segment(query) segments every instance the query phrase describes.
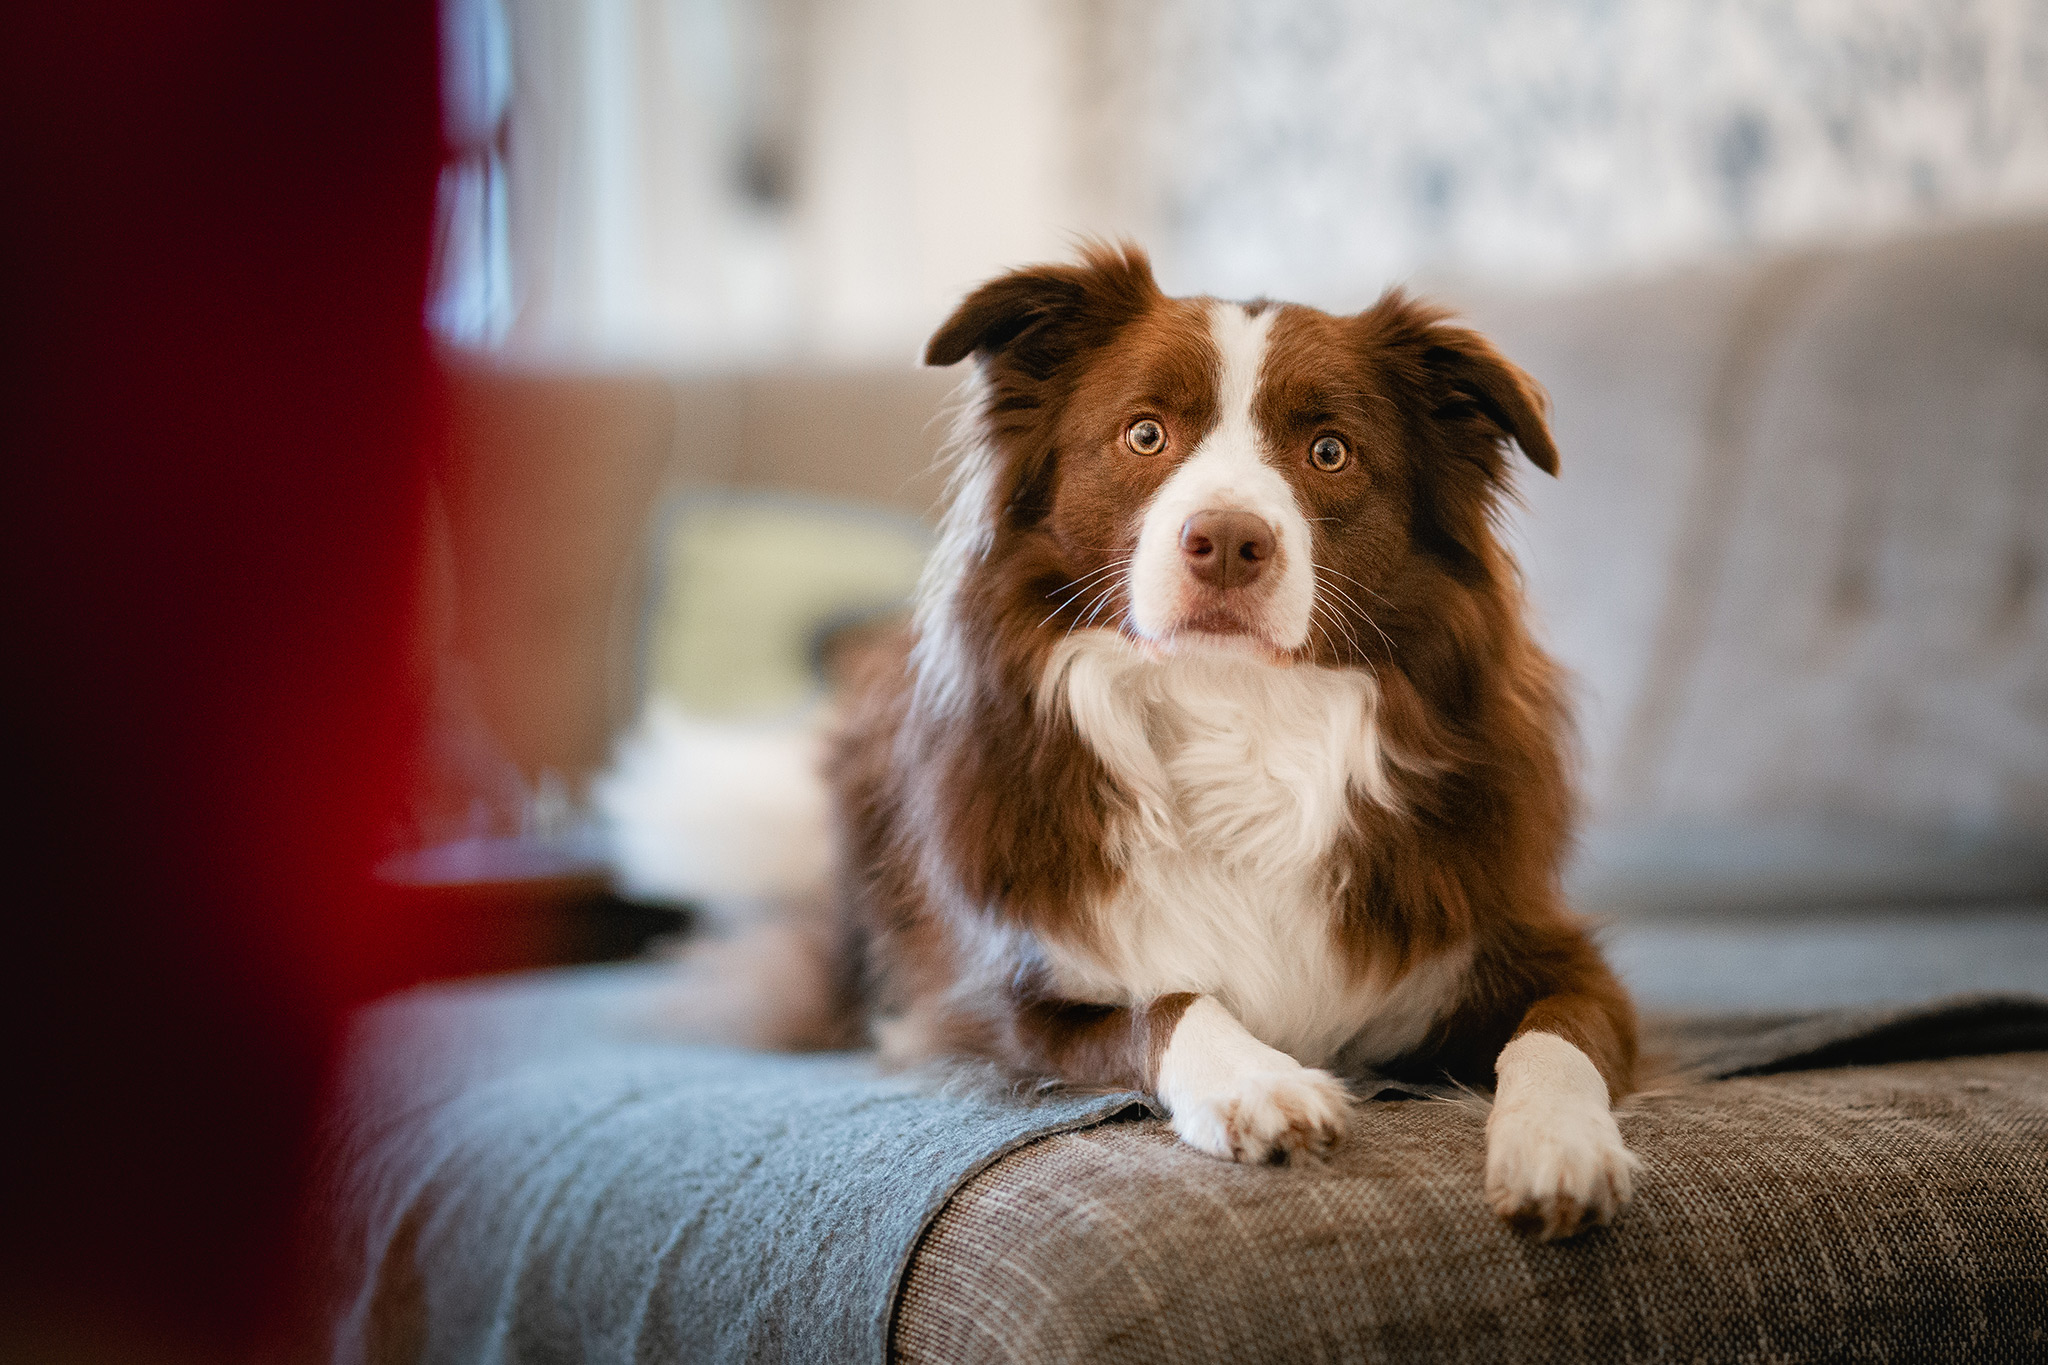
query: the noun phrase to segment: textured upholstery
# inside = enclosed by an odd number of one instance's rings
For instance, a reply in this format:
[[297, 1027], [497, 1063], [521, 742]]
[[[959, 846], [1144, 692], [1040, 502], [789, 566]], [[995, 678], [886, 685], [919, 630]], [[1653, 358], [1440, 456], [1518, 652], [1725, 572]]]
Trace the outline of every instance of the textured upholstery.
[[1483, 1116], [1472, 1106], [1416, 1100], [1368, 1104], [1353, 1140], [1326, 1164], [1276, 1170], [1226, 1165], [1188, 1149], [1157, 1121], [1111, 1125], [1045, 1139], [972, 1179], [925, 1235], [907, 1278], [891, 1340], [903, 1365], [948, 1362], [1334, 1361], [1603, 1362], [1638, 1360], [2015, 1360], [2048, 1357], [2048, 1054], [2032, 1053], [1728, 1080], [1639, 1097], [1625, 1106], [1621, 1128], [1647, 1165], [1637, 1199], [1619, 1226], [1550, 1246], [1516, 1235], [1487, 1211], [1479, 1191]]
[[669, 981], [665, 965], [637, 964], [554, 971], [403, 992], [358, 1017], [328, 1154], [335, 1254], [333, 1360], [337, 1365], [464, 1362], [468, 1365], [540, 1365], [544, 1362], [861, 1361], [882, 1357], [892, 1286], [919, 1229], [961, 1178], [1020, 1141], [1138, 1107], [1137, 1096], [1058, 1094], [1033, 1103], [969, 1077], [884, 1076], [866, 1055], [833, 1053], [771, 1056], [675, 1044], [658, 1023]]

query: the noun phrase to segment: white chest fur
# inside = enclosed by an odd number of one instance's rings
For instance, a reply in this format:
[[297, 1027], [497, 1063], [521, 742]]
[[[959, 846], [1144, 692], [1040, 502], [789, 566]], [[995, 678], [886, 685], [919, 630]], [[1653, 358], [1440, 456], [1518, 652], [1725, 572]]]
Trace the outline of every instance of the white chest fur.
[[1109, 631], [1090, 631], [1065, 640], [1048, 663], [1042, 701], [1067, 708], [1081, 736], [1136, 797], [1137, 810], [1114, 832], [1114, 852], [1125, 874], [1116, 895], [1097, 909], [1097, 933], [1091, 946], [1045, 945], [1062, 990], [1080, 999], [1129, 1004], [1179, 990], [1213, 995], [1263, 1042], [1318, 1065], [1356, 1036], [1347, 1055], [1363, 1062], [1392, 1057], [1417, 1043], [1440, 1012], [1459, 964], [1433, 959], [1395, 981], [1376, 971], [1359, 975], [1333, 933], [1339, 879], [1328, 854], [1348, 819], [1351, 792], [1390, 801], [1376, 723], [1376, 687], [1363, 671], [1278, 666], [1226, 649], [1153, 657]]

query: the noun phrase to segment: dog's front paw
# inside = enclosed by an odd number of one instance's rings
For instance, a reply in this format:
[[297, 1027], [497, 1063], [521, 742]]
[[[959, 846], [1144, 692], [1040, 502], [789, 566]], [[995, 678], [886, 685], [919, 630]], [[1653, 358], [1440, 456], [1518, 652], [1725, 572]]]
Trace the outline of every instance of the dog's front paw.
[[1171, 1116], [1175, 1132], [1192, 1146], [1216, 1156], [1247, 1163], [1279, 1162], [1298, 1152], [1320, 1155], [1329, 1152], [1348, 1127], [1349, 1097], [1341, 1083], [1324, 1071], [1301, 1066], [1282, 1056], [1289, 1066], [1233, 1074], [1207, 1093], [1182, 1097]]
[[1639, 1162], [1624, 1144], [1612, 1115], [1603, 1104], [1565, 1103], [1496, 1107], [1488, 1126], [1485, 1190], [1487, 1199], [1499, 1215], [1547, 1240], [1572, 1236], [1592, 1224], [1606, 1225], [1630, 1199]]
[[1258, 1040], [1212, 998], [1195, 997], [1180, 1018], [1160, 1059], [1157, 1090], [1171, 1113], [1174, 1130], [1185, 1142], [1212, 1155], [1243, 1162], [1282, 1161], [1295, 1152], [1322, 1153], [1332, 1147], [1348, 1126], [1349, 1097], [1342, 1084], [1326, 1072], [1304, 1066], [1293, 1057]]

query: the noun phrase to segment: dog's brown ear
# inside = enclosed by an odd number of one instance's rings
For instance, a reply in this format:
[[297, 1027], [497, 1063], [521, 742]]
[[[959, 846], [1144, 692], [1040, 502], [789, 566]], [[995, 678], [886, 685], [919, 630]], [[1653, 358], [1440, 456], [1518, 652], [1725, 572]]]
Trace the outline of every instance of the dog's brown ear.
[[1044, 265], [1020, 269], [991, 280], [972, 291], [929, 341], [924, 358], [927, 365], [949, 366], [972, 355], [1003, 356], [1033, 378], [1043, 378], [1068, 356], [1106, 342], [1118, 327], [1144, 311], [1159, 295], [1146, 255], [1133, 245], [1086, 245], [1079, 265]]
[[967, 296], [926, 345], [924, 364], [948, 367], [977, 352], [998, 352], [1026, 331], [1079, 305], [1085, 295], [1071, 267], [1042, 266], [1018, 270], [986, 282]]
[[1439, 324], [1433, 328], [1433, 342], [1424, 353], [1423, 363], [1442, 383], [1445, 397], [1435, 416], [1442, 421], [1470, 420], [1475, 414], [1493, 425], [1502, 435], [1514, 440], [1529, 460], [1544, 473], [1557, 476], [1560, 462], [1547, 419], [1548, 399], [1538, 384], [1525, 372], [1501, 355], [1487, 340], [1469, 329]]
[[1556, 475], [1560, 460], [1545, 417], [1546, 399], [1537, 384], [1475, 331], [1449, 323], [1446, 313], [1393, 290], [1358, 318], [1360, 342], [1382, 380], [1394, 388], [1407, 418], [1418, 494], [1411, 529], [1416, 541], [1459, 575], [1483, 573], [1499, 558], [1494, 532], [1502, 499], [1511, 495], [1508, 444], [1512, 441], [1542, 471]]
[[1396, 369], [1429, 406], [1431, 416], [1450, 436], [1479, 424], [1492, 437], [1513, 440], [1535, 466], [1554, 477], [1559, 471], [1559, 456], [1547, 421], [1548, 401], [1539, 385], [1477, 332], [1448, 322], [1445, 311], [1416, 301], [1393, 289], [1360, 318], [1368, 342], [1392, 360]]

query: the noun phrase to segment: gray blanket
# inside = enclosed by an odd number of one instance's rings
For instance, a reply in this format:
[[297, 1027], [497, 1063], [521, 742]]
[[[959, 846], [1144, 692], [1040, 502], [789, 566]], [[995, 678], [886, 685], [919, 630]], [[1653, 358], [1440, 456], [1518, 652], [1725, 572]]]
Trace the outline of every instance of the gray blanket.
[[1017, 1097], [990, 1085], [883, 1076], [861, 1055], [764, 1055], [665, 1043], [649, 1020], [660, 968], [566, 970], [487, 985], [418, 990], [376, 1006], [360, 1020], [331, 1155], [342, 1281], [355, 1287], [339, 1314], [337, 1361], [569, 1361], [852, 1360], [882, 1356], [892, 1288], [919, 1233], [957, 1184], [1023, 1141], [1113, 1117], [1145, 1102], [1136, 1095]]
[[[668, 1043], [648, 1021], [662, 969], [636, 966], [577, 970], [411, 992], [376, 1006], [360, 1018], [329, 1154], [338, 1266], [336, 1361], [551, 1361], [876, 1360], [885, 1356], [890, 1310], [919, 1236], [961, 1183], [1016, 1147], [1053, 1133], [1152, 1112], [1140, 1094], [1026, 1096], [958, 1078], [883, 1076], [861, 1055], [767, 1056]], [[2048, 1001], [1974, 996], [1923, 1008], [1679, 1024], [1665, 1036], [1666, 1056], [1691, 1079], [1942, 1053], [2048, 1047]], [[1360, 1077], [1365, 1095], [1400, 1093]]]

